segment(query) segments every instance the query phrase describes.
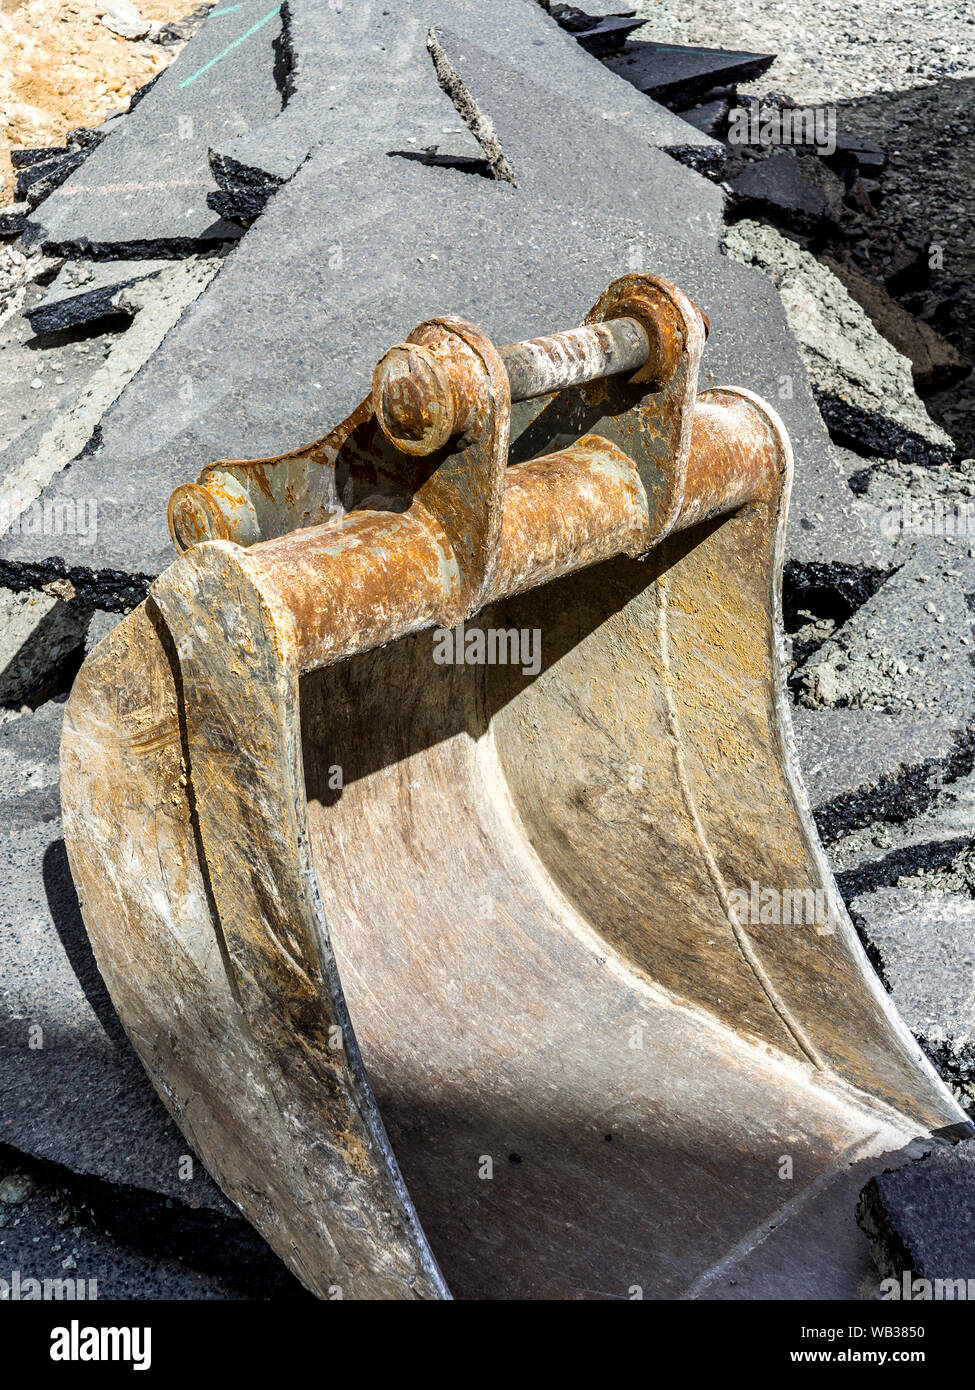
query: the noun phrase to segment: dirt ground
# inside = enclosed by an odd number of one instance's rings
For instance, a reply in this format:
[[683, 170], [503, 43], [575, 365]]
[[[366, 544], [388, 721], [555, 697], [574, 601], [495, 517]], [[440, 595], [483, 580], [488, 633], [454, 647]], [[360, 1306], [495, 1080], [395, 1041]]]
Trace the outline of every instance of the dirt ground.
[[[133, 41], [113, 33], [100, 22], [106, 8], [96, 0], [0, 0], [0, 205], [12, 201], [14, 192], [9, 149], [63, 144], [65, 135], [73, 128], [98, 126], [108, 114], [126, 106], [128, 97], [170, 62], [181, 45], [162, 45], [146, 40]], [[190, 0], [136, 0], [137, 10], [146, 21], [176, 21], [191, 5]]]

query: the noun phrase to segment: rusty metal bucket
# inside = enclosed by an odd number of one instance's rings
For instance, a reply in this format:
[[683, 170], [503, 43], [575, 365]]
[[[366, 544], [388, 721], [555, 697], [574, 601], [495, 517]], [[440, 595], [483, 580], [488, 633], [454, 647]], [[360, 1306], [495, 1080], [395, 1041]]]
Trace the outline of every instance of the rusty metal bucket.
[[613, 283], [578, 330], [501, 349], [460, 319], [429, 321], [383, 358], [363, 406], [324, 440], [280, 459], [215, 463], [172, 497], [170, 523], [181, 556], [83, 665], [69, 702], [61, 754], [67, 850], [96, 955], [126, 1029], [162, 1097], [210, 1172], [304, 1283], [322, 1297], [704, 1297], [727, 1262], [766, 1249], [789, 1293], [829, 1288], [829, 1240], [803, 1262], [798, 1233], [785, 1260], [781, 1233], [851, 1165], [965, 1120], [890, 1007], [840, 903], [794, 771], [780, 669], [780, 556], [792, 462], [775, 412], [744, 390], [694, 392], [707, 325], [689, 299], [664, 281], [638, 274]]

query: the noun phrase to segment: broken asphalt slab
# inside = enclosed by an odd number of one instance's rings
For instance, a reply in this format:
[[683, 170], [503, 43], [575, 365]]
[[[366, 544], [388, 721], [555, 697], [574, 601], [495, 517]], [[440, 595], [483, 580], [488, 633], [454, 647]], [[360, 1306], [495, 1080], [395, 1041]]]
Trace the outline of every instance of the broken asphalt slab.
[[619, 51], [629, 35], [645, 23], [645, 19], [636, 15], [633, 9], [623, 11], [616, 7], [588, 3], [585, 10], [570, 4], [543, 4], [543, 8], [591, 54], [598, 57]]
[[[872, 958], [880, 964], [883, 977], [902, 1018], [928, 1050], [937, 1053], [942, 1073], [950, 1076], [952, 1056], [957, 1064], [967, 1057], [970, 1069], [966, 1078], [970, 1087], [975, 1080], [975, 967], [975, 899], [959, 893], [936, 893], [917, 887], [884, 887], [852, 899], [851, 912]], [[972, 1095], [962, 1097], [971, 1105]]]
[[[76, 170], [119, 120], [121, 113], [116, 112], [105, 119], [98, 127], [91, 129], [81, 127], [69, 132], [62, 147], [41, 147], [16, 149], [10, 152], [11, 165], [16, 172], [15, 199], [29, 209], [33, 209]], [[140, 96], [152, 86], [151, 82], [130, 98], [130, 107], [137, 105]]]
[[[577, 41], [590, 55], [601, 58], [619, 52], [623, 47], [628, 37], [645, 22], [641, 17], [629, 18], [621, 16], [609, 16], [595, 21], [585, 27], [572, 30]], [[563, 28], [571, 28], [564, 22], [564, 16], [560, 16], [559, 21]]]
[[850, 464], [850, 485], [856, 496], [858, 509], [870, 525], [883, 535], [893, 557], [900, 558], [918, 535], [938, 536], [972, 548], [975, 538], [975, 459], [962, 459], [943, 465], [907, 464], [895, 459], [868, 460], [847, 454]]
[[845, 829], [885, 819], [891, 810], [903, 812], [914, 783], [926, 792], [939, 767], [958, 748], [958, 731], [949, 720], [912, 713], [891, 714], [867, 708], [809, 709], [799, 706], [790, 711], [805, 784], [822, 839], [830, 843]]
[[82, 324], [94, 322], [117, 313], [131, 312], [128, 300], [119, 293], [129, 286], [153, 276], [169, 263], [165, 260], [124, 260], [107, 262], [69, 262], [61, 270], [41, 300], [24, 312], [35, 334], [49, 334]]
[[40, 343], [31, 329], [27, 313], [43, 297], [45, 290], [34, 282], [15, 293], [13, 310], [0, 325], [0, 372], [4, 385], [0, 398], [0, 480], [28, 455], [44, 433], [55, 425], [59, 415], [70, 409], [115, 341], [114, 333], [96, 330]]
[[910, 883], [931, 892], [970, 894], [975, 890], [975, 870], [971, 863], [971, 828], [975, 820], [975, 750], [970, 739], [960, 745], [954, 754], [933, 770], [927, 787], [916, 786], [904, 805], [895, 807], [887, 820], [865, 818], [830, 845], [830, 858], [844, 897], [848, 902], [877, 890]]
[[[8, 467], [0, 481], [0, 520], [9, 533], [22, 534], [31, 529], [51, 540], [70, 535], [75, 546], [92, 551], [97, 539], [99, 497], [104, 489], [83, 496], [75, 491], [70, 501], [45, 506], [36, 501], [50, 479], [59, 474], [70, 460], [93, 448], [103, 414], [162, 342], [189, 302], [196, 298], [217, 270], [220, 262], [216, 257], [191, 257], [179, 262], [169, 262], [153, 280], [151, 290], [138, 283], [126, 291], [137, 314], [133, 327], [110, 342], [102, 362], [89, 375], [67, 407], [47, 422], [40, 437], [28, 429], [25, 438], [15, 438], [4, 452]], [[19, 586], [38, 588], [56, 575], [50, 574], [36, 585]]]
[[811, 708], [866, 708], [890, 712], [926, 711], [960, 731], [971, 727], [975, 714], [972, 672], [975, 637], [967, 594], [975, 592], [975, 561], [952, 551], [944, 552], [936, 545], [919, 545], [914, 555], [795, 672], [800, 702]]
[[0, 237], [9, 237], [21, 235], [26, 228], [28, 214], [30, 210], [26, 202], [9, 204], [0, 210]]
[[721, 96], [681, 111], [681, 119], [707, 135], [719, 138], [725, 130], [730, 109], [730, 102], [728, 96]]
[[75, 173], [51, 193], [28, 219], [27, 234], [64, 257], [124, 258], [177, 257], [206, 249], [240, 236], [241, 228], [218, 217], [207, 204], [207, 195], [218, 188], [208, 166], [209, 147], [217, 141], [232, 139], [272, 119], [281, 109], [281, 94], [276, 77], [279, 12], [264, 0], [243, 0], [238, 4], [217, 9], [131, 112], [115, 123]]
[[635, 13], [635, 9], [626, 7], [617, 0], [585, 0], [582, 5], [576, 6], [557, 0], [537, 0], [537, 3], [562, 25], [571, 29], [573, 23], [577, 24], [586, 21], [596, 21], [611, 17], [632, 17]]
[[690, 106], [716, 88], [754, 80], [768, 70], [775, 60], [775, 55], [726, 51], [634, 40], [627, 42], [620, 54], [603, 59], [610, 70], [653, 99], [676, 110]]
[[[772, 284], [717, 253], [721, 195], [713, 186], [637, 140], [622, 125], [593, 116], [580, 128], [577, 108], [438, 29], [456, 57], [456, 66], [492, 120], [518, 185], [391, 156], [384, 140], [358, 159], [337, 163], [326, 143], [277, 196], [225, 264], [201, 302], [188, 312], [101, 424], [99, 445], [61, 474], [44, 497], [45, 506], [87, 495], [98, 497], [99, 535], [88, 550], [73, 537], [9, 532], [0, 547], [0, 583], [32, 587], [66, 571], [78, 585], [101, 585], [100, 572], [152, 577], [173, 559], [165, 518], [169, 493], [214, 458], [280, 453], [325, 433], [359, 403], [380, 354], [424, 318], [447, 310], [477, 321], [498, 341], [511, 341], [576, 324], [610, 281], [633, 267], [650, 268], [680, 285], [710, 317], [712, 327], [700, 387], [738, 381], [768, 397], [787, 420], [798, 460], [792, 507], [791, 553], [800, 560], [871, 564], [871, 539], [849, 509], [849, 491], [835, 461]], [[440, 91], [424, 45], [427, 84]], [[575, 141], [573, 161], [562, 159], [567, 140]]]
[[823, 262], [841, 282], [855, 301], [863, 308], [879, 331], [897, 350], [911, 362], [915, 387], [919, 394], [929, 394], [944, 389], [965, 377], [972, 370], [972, 363], [927, 323], [913, 315], [889, 295], [881, 285], [860, 273], [854, 268], [823, 256]]
[[85, 149], [60, 151], [45, 160], [32, 163], [18, 170], [16, 181], [15, 200], [24, 203], [30, 208], [34, 208], [56, 188], [60, 186], [83, 163], [89, 152]]
[[802, 236], [815, 237], [835, 229], [827, 197], [819, 188], [807, 182], [802, 176], [802, 164], [793, 152], [780, 152], [767, 159], [750, 162], [729, 184], [737, 214], [744, 217], [768, 215], [777, 223]]
[[[863, 1191], [857, 1209], [857, 1221], [870, 1240], [874, 1260], [882, 1278], [896, 1280], [899, 1296], [924, 1297], [923, 1284], [915, 1288], [914, 1280], [929, 1280], [926, 1298], [934, 1297], [933, 1280], [949, 1281], [949, 1290], [942, 1289], [939, 1298], [967, 1298], [975, 1277], [975, 1145], [970, 1140], [949, 1148], [939, 1147], [924, 1158], [887, 1171], [871, 1179]], [[964, 1281], [961, 1293], [957, 1281]]]
[[[524, 80], [525, 91], [541, 89], [549, 101], [579, 112], [580, 130], [587, 130], [596, 121], [623, 127], [635, 148], [692, 146], [721, 155], [721, 147], [633, 90], [588, 55], [541, 7], [530, 0], [495, 0], [489, 7], [476, 0], [419, 0], [394, 12], [363, 4], [335, 7], [310, 0], [287, 0], [282, 9], [282, 42], [287, 64], [286, 103], [278, 118], [237, 137], [231, 134], [212, 142], [211, 167], [223, 191], [210, 200], [225, 216], [255, 216], [271, 190], [289, 181], [313, 150], [337, 162], [404, 147], [406, 141], [419, 151], [466, 133], [451, 107], [435, 86], [431, 90], [424, 42], [428, 28], [445, 25], [461, 33], [482, 51], [500, 53], [515, 78]], [[540, 117], [528, 95], [522, 98], [520, 122], [537, 126]], [[559, 165], [569, 163], [578, 145], [578, 136], [557, 150]]]

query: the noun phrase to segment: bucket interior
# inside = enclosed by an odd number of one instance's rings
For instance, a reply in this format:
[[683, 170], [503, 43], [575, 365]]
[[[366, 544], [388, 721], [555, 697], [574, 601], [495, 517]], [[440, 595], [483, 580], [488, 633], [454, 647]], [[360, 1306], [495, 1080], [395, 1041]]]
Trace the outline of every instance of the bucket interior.
[[[741, 610], [725, 635], [701, 629], [693, 592], [743, 553], [744, 533], [706, 526], [645, 562], [619, 558], [494, 606], [466, 625], [464, 651], [477, 656], [475, 629], [507, 660], [470, 665], [429, 631], [303, 678], [301, 693], [303, 752], [311, 834], [328, 931], [369, 1081], [418, 1215], [452, 1292], [462, 1298], [618, 1298], [684, 1296], [720, 1260], [884, 1127], [875, 1113], [803, 1052], [803, 1034], [729, 922], [715, 868], [724, 840], [762, 882], [816, 873], [804, 844], [771, 840], [760, 828], [787, 789], [770, 783], [758, 749], [775, 723], [766, 631]], [[719, 784], [697, 775], [693, 760], [711, 757], [691, 734], [682, 749], [675, 722], [709, 718], [715, 765], [739, 769]], [[698, 654], [710, 670], [695, 713], [693, 682], [675, 695], [672, 667]], [[734, 799], [744, 795], [760, 802], [736, 815]], [[668, 634], [660, 618], [669, 591]]]

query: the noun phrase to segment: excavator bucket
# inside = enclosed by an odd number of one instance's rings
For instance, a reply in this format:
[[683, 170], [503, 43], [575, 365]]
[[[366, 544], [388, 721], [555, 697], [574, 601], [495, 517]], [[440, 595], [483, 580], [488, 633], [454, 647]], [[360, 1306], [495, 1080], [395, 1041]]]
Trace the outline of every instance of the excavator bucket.
[[708, 324], [686, 295], [657, 277], [637, 273], [611, 284], [580, 328], [503, 348], [457, 317], [427, 321], [381, 359], [363, 405], [323, 440], [279, 458], [215, 463], [171, 498], [175, 562], [82, 666], [67, 707], [61, 758], [66, 845], [92, 946], [125, 1028], [159, 1093], [209, 1171], [302, 1282], [322, 1298], [610, 1298], [719, 1296], [736, 1262], [785, 1298], [833, 1292], [856, 1197], [841, 1178], [926, 1135], [960, 1136], [965, 1118], [892, 1009], [838, 899], [795, 769], [782, 683], [780, 579], [792, 456], [776, 412], [744, 389], [695, 390]]

